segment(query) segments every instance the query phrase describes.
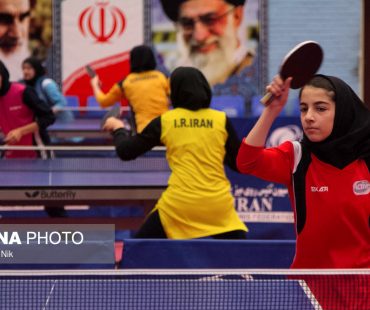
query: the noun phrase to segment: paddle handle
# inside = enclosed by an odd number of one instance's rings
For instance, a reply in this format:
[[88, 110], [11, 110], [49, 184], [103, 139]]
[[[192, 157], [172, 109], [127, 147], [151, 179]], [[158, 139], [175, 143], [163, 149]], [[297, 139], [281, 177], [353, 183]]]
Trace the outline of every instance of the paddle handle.
[[268, 106], [271, 102], [273, 98], [273, 94], [271, 92], [267, 92], [260, 100], [260, 103], [264, 105], [264, 106]]
[[85, 68], [90, 78], [94, 78], [96, 75], [95, 69], [94, 71], [91, 67], [92, 66], [87, 65], [86, 64]]

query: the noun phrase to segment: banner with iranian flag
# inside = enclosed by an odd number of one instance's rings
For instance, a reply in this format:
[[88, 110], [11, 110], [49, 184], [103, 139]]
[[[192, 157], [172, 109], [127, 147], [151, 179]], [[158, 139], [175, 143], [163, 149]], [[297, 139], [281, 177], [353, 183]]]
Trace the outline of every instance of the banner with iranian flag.
[[123, 79], [129, 72], [129, 52], [131, 48], [144, 42], [144, 0], [77, 0], [63, 0], [61, 8], [61, 34], [62, 57], [61, 55], [63, 91], [65, 95], [79, 96], [80, 106], [85, 106], [87, 98], [93, 95], [89, 78], [85, 69], [88, 64], [97, 72], [102, 82], [102, 91], [107, 91], [115, 83]]

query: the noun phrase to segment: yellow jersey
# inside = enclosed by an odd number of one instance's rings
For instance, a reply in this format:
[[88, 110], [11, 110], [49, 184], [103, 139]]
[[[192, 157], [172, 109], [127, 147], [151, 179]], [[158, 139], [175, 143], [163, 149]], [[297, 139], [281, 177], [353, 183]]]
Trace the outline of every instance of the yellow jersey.
[[246, 225], [239, 218], [234, 206], [234, 201], [231, 191], [231, 186], [226, 176], [223, 164], [226, 152], [225, 146], [228, 135], [226, 128], [226, 113], [207, 108], [193, 111], [182, 108], [177, 108], [167, 112], [161, 116], [161, 141], [167, 148], [166, 156], [172, 172], [169, 180], [168, 187], [155, 206], [155, 210], [159, 211], [161, 221], [168, 237], [175, 239], [181, 239], [196, 238], [223, 233], [234, 230], [240, 230], [247, 231]]
[[99, 92], [96, 97], [97, 100], [102, 107], [107, 107], [124, 98], [128, 100], [134, 114], [137, 133], [140, 133], [151, 120], [161, 115], [169, 109], [169, 82], [167, 77], [159, 71], [155, 70], [151, 70], [138, 73], [130, 73], [124, 80], [119, 83], [116, 83], [105, 95], [103, 92]]

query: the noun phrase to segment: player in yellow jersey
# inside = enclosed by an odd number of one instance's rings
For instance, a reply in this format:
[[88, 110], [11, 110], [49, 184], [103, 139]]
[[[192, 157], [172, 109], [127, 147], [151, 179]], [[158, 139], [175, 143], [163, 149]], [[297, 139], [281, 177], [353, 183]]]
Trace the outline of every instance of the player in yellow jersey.
[[123, 80], [113, 85], [111, 89], [106, 94], [101, 90], [99, 77], [97, 75], [91, 79], [91, 85], [96, 99], [99, 103], [101, 107], [108, 107], [114, 104], [124, 98], [128, 100], [135, 117], [136, 132], [140, 133], [151, 120], [165, 112], [169, 109], [169, 86], [168, 79], [164, 74], [157, 70], [155, 70], [156, 66], [156, 62], [154, 54], [151, 48], [145, 45], [141, 45], [133, 48], [130, 52], [130, 74]]
[[151, 121], [141, 133], [135, 136], [129, 136], [123, 127], [123, 122], [115, 118], [108, 118], [105, 124], [104, 129], [113, 133], [114, 142], [118, 156], [123, 160], [131, 160], [146, 152], [156, 145], [162, 144], [166, 146], [166, 156], [172, 173], [169, 179], [167, 188], [146, 220], [136, 235], [139, 238], [160, 238], [183, 239], [209, 237], [221, 239], [245, 239], [247, 228], [239, 218], [234, 206], [230, 183], [225, 174], [224, 163], [236, 170], [236, 156], [240, 142], [229, 120], [224, 112], [214, 110], [209, 108], [211, 100], [211, 89], [203, 74], [198, 69], [187, 67], [178, 67], [170, 76], [171, 100], [174, 108]]

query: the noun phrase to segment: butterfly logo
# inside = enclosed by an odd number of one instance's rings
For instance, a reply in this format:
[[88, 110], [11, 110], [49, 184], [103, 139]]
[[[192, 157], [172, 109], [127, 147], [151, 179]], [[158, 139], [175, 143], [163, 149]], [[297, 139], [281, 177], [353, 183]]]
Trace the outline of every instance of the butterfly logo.
[[25, 192], [25, 195], [29, 198], [35, 198], [39, 196], [40, 195], [40, 191], [36, 191], [32, 192]]

